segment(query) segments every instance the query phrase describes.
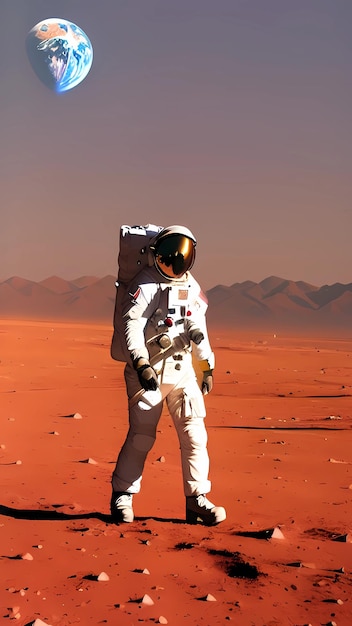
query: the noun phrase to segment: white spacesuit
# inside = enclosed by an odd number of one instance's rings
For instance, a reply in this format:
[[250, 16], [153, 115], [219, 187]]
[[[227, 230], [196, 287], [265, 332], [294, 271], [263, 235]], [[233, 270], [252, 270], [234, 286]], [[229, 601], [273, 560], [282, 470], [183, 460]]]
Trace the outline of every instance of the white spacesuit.
[[[140, 491], [142, 474], [146, 458], [155, 441], [157, 427], [165, 399], [176, 429], [180, 444], [184, 489], [186, 500], [186, 522], [195, 523], [199, 520], [208, 525], [218, 524], [226, 518], [225, 508], [214, 506], [206, 497], [212, 487], [208, 478], [209, 462], [207, 447], [207, 434], [204, 422], [206, 413], [203, 395], [211, 391], [214, 356], [209, 342], [205, 315], [207, 308], [207, 301], [198, 284], [189, 271], [194, 262], [196, 241], [193, 235], [187, 228], [178, 225], [161, 229], [150, 246], [153, 264], [141, 270], [126, 289], [121, 306], [122, 325], [128, 358], [125, 368], [125, 379], [129, 403], [129, 428], [127, 436], [118, 457], [112, 480], [111, 515], [116, 523], [133, 521], [132, 496]], [[203, 379], [199, 385], [192, 359], [197, 360]]]

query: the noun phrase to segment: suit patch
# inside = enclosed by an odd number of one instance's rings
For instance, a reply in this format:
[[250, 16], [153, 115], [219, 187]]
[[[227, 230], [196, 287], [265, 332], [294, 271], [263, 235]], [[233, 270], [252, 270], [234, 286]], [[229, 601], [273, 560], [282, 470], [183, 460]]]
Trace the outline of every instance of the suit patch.
[[178, 299], [181, 300], [187, 300], [188, 298], [188, 289], [179, 289], [178, 292]]

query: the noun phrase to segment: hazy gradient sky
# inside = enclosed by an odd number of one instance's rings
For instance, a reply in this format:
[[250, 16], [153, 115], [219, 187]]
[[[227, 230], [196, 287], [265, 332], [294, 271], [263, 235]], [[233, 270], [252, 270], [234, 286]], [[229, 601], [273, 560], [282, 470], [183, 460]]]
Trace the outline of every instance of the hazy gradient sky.
[[[320, 284], [352, 281], [352, 121], [352, 73], [352, 0], [1, 0], [0, 80], [0, 211], [1, 281], [15, 274], [35, 281], [56, 274], [70, 280], [84, 274], [102, 275], [115, 274], [120, 224], [185, 224], [198, 237], [198, 252], [194, 273], [206, 290], [219, 283], [227, 285], [248, 279], [259, 281], [271, 275]], [[25, 51], [25, 37], [32, 26], [49, 16], [72, 20], [86, 32], [94, 47], [93, 65], [87, 79], [72, 91], [57, 96], [41, 83], [30, 66]]]

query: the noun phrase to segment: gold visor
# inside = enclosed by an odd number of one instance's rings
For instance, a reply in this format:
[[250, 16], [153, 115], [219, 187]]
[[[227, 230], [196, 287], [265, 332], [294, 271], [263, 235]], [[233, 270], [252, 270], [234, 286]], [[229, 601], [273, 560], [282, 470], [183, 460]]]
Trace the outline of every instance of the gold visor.
[[156, 243], [154, 251], [155, 264], [159, 272], [164, 276], [170, 279], [175, 278], [179, 278], [192, 267], [195, 257], [195, 243], [189, 238], [183, 235], [177, 234], [167, 236]]

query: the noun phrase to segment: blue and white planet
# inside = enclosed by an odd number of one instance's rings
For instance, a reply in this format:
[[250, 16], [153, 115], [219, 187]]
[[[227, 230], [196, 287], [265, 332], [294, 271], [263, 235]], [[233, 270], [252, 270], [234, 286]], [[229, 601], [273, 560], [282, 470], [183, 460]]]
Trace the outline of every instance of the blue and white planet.
[[93, 59], [93, 50], [91, 42], [82, 29], [73, 23], [64, 19], [56, 18], [48, 18], [38, 23], [29, 31], [26, 42], [27, 54], [32, 67], [40, 80], [48, 87], [58, 93], [67, 91], [75, 87], [85, 79], [91, 67]]

